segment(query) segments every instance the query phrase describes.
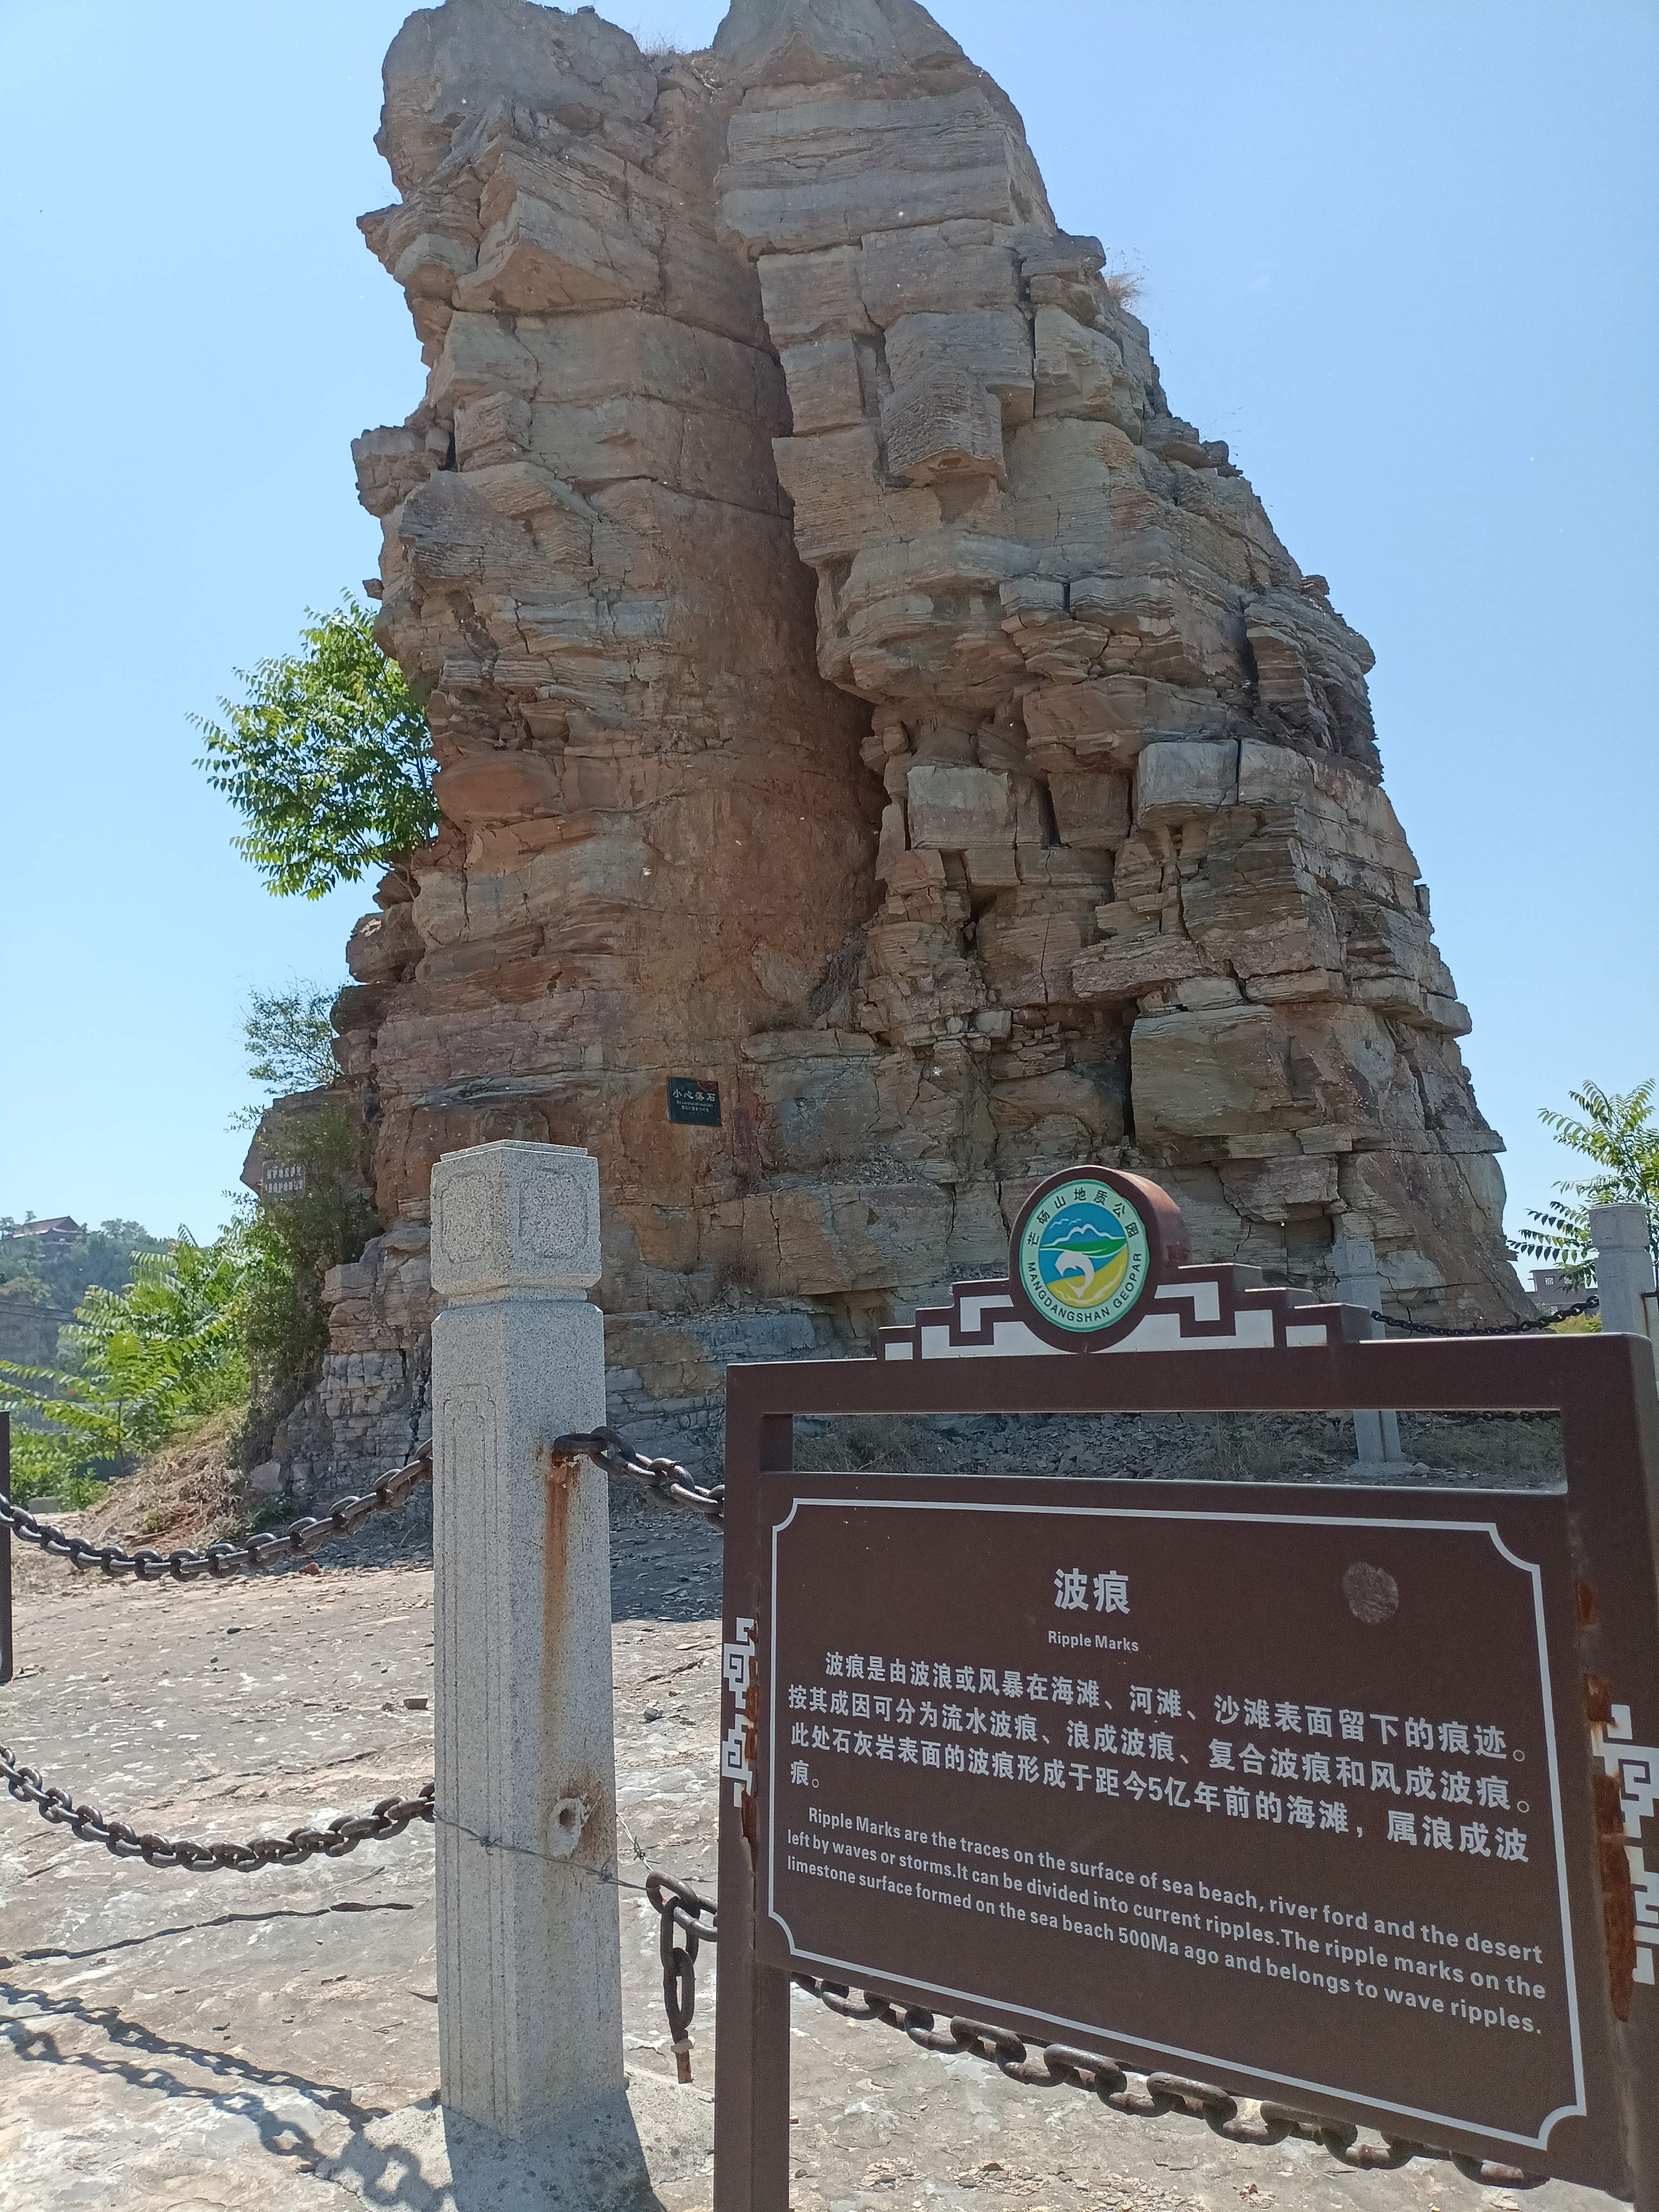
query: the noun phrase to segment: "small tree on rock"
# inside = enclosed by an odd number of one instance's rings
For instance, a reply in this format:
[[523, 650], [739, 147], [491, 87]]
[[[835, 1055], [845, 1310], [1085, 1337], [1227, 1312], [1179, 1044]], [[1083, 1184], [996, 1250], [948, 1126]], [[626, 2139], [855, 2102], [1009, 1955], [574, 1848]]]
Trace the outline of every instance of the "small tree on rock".
[[1567, 1147], [1595, 1164], [1593, 1175], [1557, 1182], [1558, 1199], [1545, 1209], [1530, 1211], [1529, 1218], [1535, 1225], [1516, 1239], [1520, 1252], [1570, 1269], [1580, 1281], [1587, 1281], [1595, 1270], [1589, 1216], [1591, 1206], [1625, 1202], [1639, 1203], [1648, 1210], [1650, 1249], [1659, 1261], [1659, 1129], [1650, 1117], [1656, 1083], [1650, 1079], [1627, 1094], [1607, 1092], [1591, 1081], [1569, 1095], [1579, 1115], [1540, 1109], [1540, 1118]]
[[251, 1078], [276, 1095], [327, 1086], [336, 1079], [331, 1011], [339, 988], [295, 981], [284, 991], [251, 991], [246, 1006], [243, 1029]]
[[374, 866], [395, 866], [435, 835], [439, 817], [433, 790], [434, 762], [426, 718], [398, 666], [375, 643], [370, 610], [346, 596], [337, 611], [322, 616], [311, 609], [300, 653], [261, 660], [252, 672], [236, 671], [249, 692], [244, 702], [220, 701], [225, 726], [199, 716], [191, 718], [205, 736], [208, 751], [198, 763], [240, 811], [249, 829], [234, 842], [265, 877], [274, 895], [318, 898]]

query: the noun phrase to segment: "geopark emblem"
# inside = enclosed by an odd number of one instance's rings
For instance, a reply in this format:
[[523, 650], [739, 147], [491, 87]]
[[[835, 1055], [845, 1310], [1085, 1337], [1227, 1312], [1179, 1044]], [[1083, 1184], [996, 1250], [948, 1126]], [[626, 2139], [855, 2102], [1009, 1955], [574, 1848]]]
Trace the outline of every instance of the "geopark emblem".
[[1048, 1179], [1031, 1194], [1018, 1218], [1011, 1238], [1010, 1277], [1028, 1325], [1048, 1343], [1079, 1352], [1103, 1348], [1138, 1325], [1167, 1269], [1186, 1259], [1184, 1224], [1173, 1201], [1153, 1183], [1116, 1170], [1083, 1165]]

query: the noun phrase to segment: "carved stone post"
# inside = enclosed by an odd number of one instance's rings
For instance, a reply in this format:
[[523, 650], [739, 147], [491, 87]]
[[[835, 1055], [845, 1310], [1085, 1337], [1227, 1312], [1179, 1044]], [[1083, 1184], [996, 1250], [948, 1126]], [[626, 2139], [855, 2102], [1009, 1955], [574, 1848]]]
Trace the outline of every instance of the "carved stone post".
[[601, 1273], [597, 1164], [585, 1151], [504, 1141], [446, 1156], [432, 1175], [432, 1277], [447, 1305], [434, 1324], [436, 1780], [441, 2066], [444, 2107], [517, 2141], [595, 2117], [602, 2100], [623, 2099], [607, 1488], [598, 1469], [550, 1465], [549, 1446], [560, 1433], [592, 1429], [605, 1419], [603, 1320], [585, 1294]]
[[[1655, 1291], [1655, 1270], [1650, 1247], [1650, 1225], [1647, 1207], [1638, 1203], [1628, 1202], [1590, 1207], [1588, 1223], [1595, 1255], [1596, 1291], [1602, 1331], [1649, 1334], [1644, 1299]], [[1655, 1346], [1655, 1358], [1659, 1362], [1659, 1343]]]
[[[1382, 1310], [1382, 1285], [1373, 1243], [1366, 1239], [1346, 1239], [1334, 1242], [1331, 1252], [1339, 1302], [1360, 1307], [1367, 1315]], [[1402, 1457], [1397, 1413], [1357, 1409], [1353, 1414], [1358, 1461], [1367, 1465], [1385, 1465], [1400, 1462]], [[1367, 1334], [1379, 1338], [1386, 1334], [1384, 1323], [1371, 1320]]]

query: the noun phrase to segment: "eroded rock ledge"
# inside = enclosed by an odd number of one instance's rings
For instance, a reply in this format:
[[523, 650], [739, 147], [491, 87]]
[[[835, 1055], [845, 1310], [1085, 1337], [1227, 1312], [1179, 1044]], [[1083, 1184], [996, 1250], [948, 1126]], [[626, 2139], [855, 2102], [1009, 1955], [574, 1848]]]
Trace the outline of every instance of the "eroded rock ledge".
[[[374, 1123], [376, 1198], [388, 1235], [333, 1281], [335, 1352], [322, 1395], [293, 1425], [292, 1455], [356, 1466], [404, 1435], [428, 1304], [422, 1254], [426, 1179], [441, 1152], [507, 1134], [590, 1146], [601, 1160], [617, 1414], [661, 1431], [707, 1422], [726, 1358], [852, 1344], [960, 1275], [996, 1271], [1012, 1215], [1034, 1177], [1081, 1157], [1138, 1163], [1179, 1191], [1199, 1255], [1320, 1287], [1334, 1232], [1375, 1240], [1391, 1293], [1421, 1318], [1502, 1319], [1519, 1297], [1499, 1234], [1503, 1187], [1455, 1041], [1469, 1024], [1430, 933], [1427, 893], [1382, 786], [1365, 680], [1372, 653], [1285, 550], [1226, 447], [1170, 413], [1144, 327], [1106, 280], [1100, 242], [1059, 233], [1012, 105], [913, 0], [738, 0], [708, 54], [652, 57], [600, 17], [505, 0], [453, 0], [411, 16], [389, 52], [381, 146], [402, 197], [362, 228], [409, 300], [430, 380], [410, 421], [356, 441], [363, 501], [385, 523], [380, 637], [429, 698], [445, 830], [353, 935], [337, 1052]], [[666, 1078], [718, 1080], [726, 1112], [719, 1132], [667, 1124]]]

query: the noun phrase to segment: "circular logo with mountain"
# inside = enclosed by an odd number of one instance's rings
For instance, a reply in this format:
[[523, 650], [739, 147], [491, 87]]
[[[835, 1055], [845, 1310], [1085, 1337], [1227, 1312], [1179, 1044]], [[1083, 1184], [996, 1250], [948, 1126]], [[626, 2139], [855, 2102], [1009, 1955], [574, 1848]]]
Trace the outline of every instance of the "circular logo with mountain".
[[1083, 1350], [1121, 1334], [1139, 1320], [1142, 1301], [1158, 1278], [1164, 1255], [1157, 1200], [1170, 1206], [1164, 1194], [1137, 1178], [1103, 1169], [1084, 1168], [1047, 1182], [1028, 1202], [1015, 1229], [1011, 1255], [1012, 1277], [1028, 1310], [1027, 1320], [1045, 1340]]

